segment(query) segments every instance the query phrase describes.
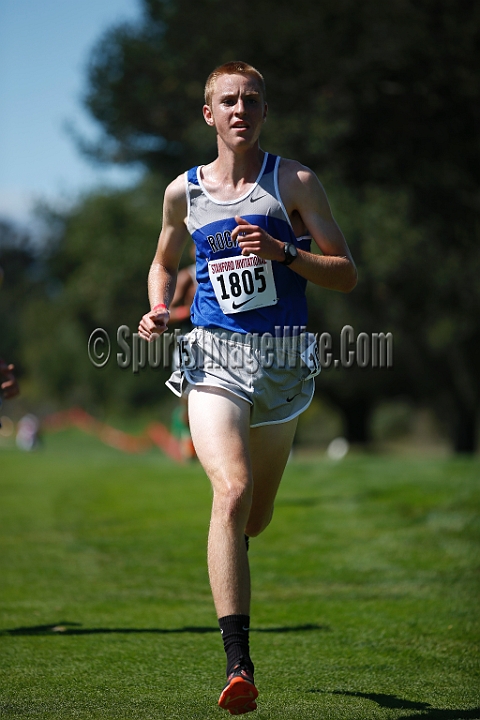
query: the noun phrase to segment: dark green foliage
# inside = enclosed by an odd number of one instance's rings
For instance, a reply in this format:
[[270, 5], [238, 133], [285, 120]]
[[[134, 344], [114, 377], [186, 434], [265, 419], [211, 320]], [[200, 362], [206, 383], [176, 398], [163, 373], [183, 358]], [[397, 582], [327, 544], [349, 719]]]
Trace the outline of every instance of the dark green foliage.
[[0, 221], [0, 356], [9, 363], [15, 363], [17, 374], [22, 371], [23, 365], [19, 320], [21, 309], [26, 303], [35, 303], [42, 294], [42, 266], [34, 247], [28, 234], [5, 221]]
[[[91, 61], [86, 104], [103, 127], [112, 161], [138, 161], [171, 175], [213, 157], [214, 147], [201, 118], [202, 86], [213, 66], [237, 57], [257, 65], [265, 75], [271, 108], [263, 142], [269, 150], [300, 159], [328, 180], [327, 191], [340, 199], [335, 207], [360, 268], [360, 282], [353, 299], [325, 299], [325, 307], [337, 309], [342, 319], [364, 332], [390, 330], [395, 333], [396, 362], [395, 375], [381, 377], [376, 373], [351, 373], [339, 393], [329, 378], [325, 387], [332, 397], [348, 396], [348, 402], [375, 404], [377, 396], [396, 394], [408, 387], [411, 395], [434, 403], [439, 414], [450, 421], [453, 442], [458, 450], [473, 450], [476, 442], [476, 415], [479, 402], [480, 302], [479, 290], [480, 254], [478, 247], [480, 159], [477, 136], [480, 108], [478, 77], [480, 13], [476, 3], [445, 0], [396, 0], [389, 2], [345, 0], [316, 3], [300, 0], [296, 3], [244, 0], [225, 8], [221, 0], [175, 1], [150, 0], [143, 3], [143, 16], [138, 23], [110, 30], [99, 43]], [[332, 329], [329, 314], [312, 314], [313, 324], [320, 329]]]
[[[265, 75], [272, 115], [265, 129], [265, 142], [275, 151], [301, 158], [319, 171], [324, 161], [361, 183], [376, 181], [394, 186], [407, 184], [417, 190], [446, 191], [434, 211], [450, 212], [450, 194], [463, 195], [465, 204], [474, 208], [480, 163], [475, 139], [479, 118], [478, 58], [479, 8], [474, 2], [455, 3], [450, 0], [394, 0], [390, 2], [343, 0], [318, 3], [298, 0], [293, 11], [291, 3], [269, 0], [236, 2], [225, 12], [222, 0], [143, 1], [143, 17], [138, 23], [110, 29], [97, 45], [90, 62], [87, 105], [118, 150], [117, 161], [139, 160], [164, 171], [173, 163], [180, 171], [211, 153], [213, 143], [202, 124], [200, 110], [205, 79], [215, 65], [239, 57], [259, 67]], [[425, 216], [424, 198], [416, 197], [421, 219]]]
[[[125, 411], [157, 403], [164, 394], [165, 371], [146, 369], [134, 376], [131, 367], [123, 370], [116, 365], [116, 353], [120, 351], [116, 338], [118, 328], [126, 324], [132, 333], [137, 331], [139, 320], [148, 309], [147, 277], [161, 223], [161, 210], [164, 184], [149, 179], [133, 190], [91, 194], [77, 203], [70, 211], [45, 218], [50, 231], [51, 243], [44, 251], [48, 276], [45, 281], [47, 292], [41, 302], [24, 306], [22, 321], [24, 358], [38, 395], [59, 400], [66, 406], [77, 403], [97, 411], [114, 408]], [[112, 354], [106, 368], [96, 368], [90, 363], [87, 352], [87, 341], [94, 328], [105, 328], [111, 340]], [[34, 323], [36, 331], [33, 337], [29, 330]]]
[[[218, 64], [239, 57], [259, 67], [266, 77], [269, 112], [262, 143], [267, 150], [300, 160], [314, 169], [322, 180], [359, 268], [359, 284], [350, 297], [310, 288], [311, 329], [330, 332], [336, 338], [344, 325], [351, 324], [357, 333], [392, 332], [394, 336], [394, 367], [390, 370], [353, 369], [324, 371], [317, 388], [342, 410], [350, 440], [368, 440], [370, 414], [379, 400], [403, 395], [420, 405], [430, 405], [449, 429], [455, 449], [471, 452], [476, 448], [480, 394], [480, 252], [478, 248], [480, 164], [478, 137], [480, 106], [478, 77], [480, 12], [477, 3], [448, 0], [365, 0], [296, 1], [242, 0], [227, 6], [220, 0], [143, 0], [138, 21], [109, 29], [98, 42], [90, 58], [85, 103], [102, 130], [96, 147], [83, 148], [103, 161], [142, 164], [152, 178], [133, 192], [91, 195], [58, 219], [50, 217], [50, 235], [56, 239], [47, 263], [51, 275], [43, 305], [28, 309], [23, 329], [30, 371], [49, 387], [69, 402], [74, 384], [100, 403], [111, 402], [117, 376], [110, 367], [100, 373], [84, 363], [86, 336], [99, 324], [112, 331], [125, 322], [134, 328], [145, 308], [147, 275], [161, 221], [161, 197], [165, 182], [190, 166], [210, 161], [215, 155], [215, 138], [202, 120], [203, 86], [208, 73]], [[123, 378], [115, 391], [125, 406], [148, 403], [150, 392], [146, 379]], [[54, 339], [45, 326], [32, 343], [29, 333], [32, 323], [54, 320]], [[52, 343], [62, 348], [51, 357]]]

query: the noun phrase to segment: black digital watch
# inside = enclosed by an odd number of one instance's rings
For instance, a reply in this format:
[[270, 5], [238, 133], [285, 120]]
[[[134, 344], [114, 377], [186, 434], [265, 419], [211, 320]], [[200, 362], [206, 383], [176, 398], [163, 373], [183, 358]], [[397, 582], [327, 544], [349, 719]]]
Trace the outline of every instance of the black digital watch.
[[284, 252], [285, 258], [282, 264], [289, 266], [298, 256], [298, 251], [297, 247], [293, 244], [288, 242], [284, 244]]

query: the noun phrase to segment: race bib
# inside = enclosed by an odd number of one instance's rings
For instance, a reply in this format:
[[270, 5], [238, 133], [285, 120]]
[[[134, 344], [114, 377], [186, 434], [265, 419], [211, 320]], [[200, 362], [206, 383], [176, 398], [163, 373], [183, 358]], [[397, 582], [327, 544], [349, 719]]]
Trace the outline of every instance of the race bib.
[[213, 286], [218, 303], [224, 314], [231, 314], [273, 305], [277, 303], [277, 295], [271, 261], [263, 259], [251, 253], [248, 257], [241, 255], [234, 257], [208, 261], [208, 267], [210, 280]]

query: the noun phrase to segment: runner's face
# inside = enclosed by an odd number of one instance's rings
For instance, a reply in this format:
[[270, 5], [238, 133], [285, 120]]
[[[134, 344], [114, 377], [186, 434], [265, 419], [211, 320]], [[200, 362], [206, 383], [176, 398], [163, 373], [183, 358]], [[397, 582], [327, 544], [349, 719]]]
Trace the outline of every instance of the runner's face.
[[266, 116], [267, 110], [260, 87], [256, 79], [248, 75], [234, 75], [221, 75], [216, 81], [210, 107], [205, 105], [203, 109], [205, 119], [208, 125], [215, 127], [219, 137], [229, 145], [239, 146], [246, 145], [253, 145], [258, 139]]

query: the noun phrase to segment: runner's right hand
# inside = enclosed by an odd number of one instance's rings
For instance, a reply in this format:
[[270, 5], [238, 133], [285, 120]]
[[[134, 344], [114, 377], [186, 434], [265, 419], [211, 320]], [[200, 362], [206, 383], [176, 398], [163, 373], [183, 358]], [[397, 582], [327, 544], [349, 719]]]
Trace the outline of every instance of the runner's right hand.
[[163, 334], [167, 328], [167, 326], [170, 316], [168, 309], [157, 311], [150, 311], [143, 316], [139, 324], [138, 331], [139, 336], [148, 341], [154, 340], [156, 336]]

